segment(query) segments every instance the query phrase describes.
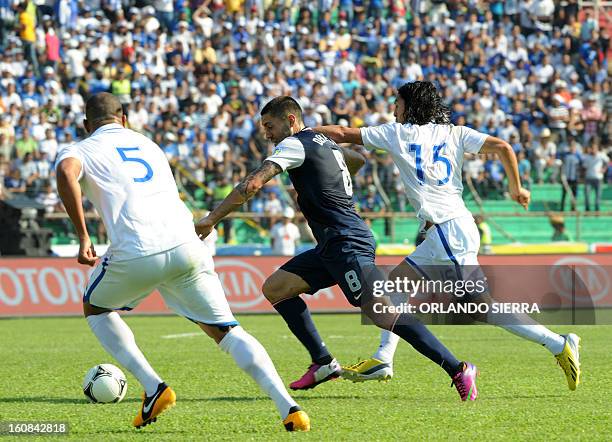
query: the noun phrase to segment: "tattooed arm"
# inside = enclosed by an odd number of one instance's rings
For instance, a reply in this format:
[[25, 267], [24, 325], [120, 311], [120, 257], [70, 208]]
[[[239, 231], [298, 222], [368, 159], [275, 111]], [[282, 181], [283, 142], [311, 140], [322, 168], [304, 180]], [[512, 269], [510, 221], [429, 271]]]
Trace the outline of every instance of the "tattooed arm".
[[210, 214], [199, 221], [195, 224], [196, 231], [203, 239], [211, 232], [215, 225], [231, 212], [239, 208], [247, 201], [253, 197], [263, 186], [267, 182], [282, 171], [282, 167], [271, 161], [265, 160], [259, 168], [252, 172], [240, 183], [231, 192]]

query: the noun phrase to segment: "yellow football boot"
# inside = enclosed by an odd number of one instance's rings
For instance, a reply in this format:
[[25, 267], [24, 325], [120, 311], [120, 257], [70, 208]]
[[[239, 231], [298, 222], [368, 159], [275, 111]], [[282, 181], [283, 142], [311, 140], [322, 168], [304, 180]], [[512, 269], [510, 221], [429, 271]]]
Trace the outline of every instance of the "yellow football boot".
[[559, 365], [560, 365], [564, 372], [567, 380], [568, 386], [571, 391], [575, 390], [580, 381], [581, 370], [580, 369], [579, 353], [580, 337], [571, 333], [565, 336], [565, 343], [563, 351], [559, 354], [555, 356]]
[[290, 412], [288, 416], [283, 420], [283, 425], [287, 431], [301, 431], [306, 432], [310, 430], [310, 420], [308, 415], [302, 410], [297, 410], [299, 411]]
[[365, 360], [360, 361], [355, 364], [346, 367], [342, 367], [342, 377], [353, 382], [362, 382], [370, 380], [388, 381], [392, 378], [393, 374], [392, 364], [383, 362], [375, 358], [370, 358]]

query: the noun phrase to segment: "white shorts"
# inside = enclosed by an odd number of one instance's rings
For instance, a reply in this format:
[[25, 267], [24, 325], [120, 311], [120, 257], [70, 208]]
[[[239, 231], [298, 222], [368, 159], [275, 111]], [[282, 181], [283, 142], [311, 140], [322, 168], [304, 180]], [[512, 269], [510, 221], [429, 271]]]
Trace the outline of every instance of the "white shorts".
[[86, 288], [83, 301], [97, 307], [118, 310], [131, 310], [157, 288], [160, 292], [167, 306], [179, 314], [193, 321], [211, 325], [238, 325], [231, 311], [218, 276], [214, 271], [213, 259], [205, 245], [200, 240], [181, 245], [167, 251], [131, 260], [113, 262], [112, 256], [104, 256], [92, 274]]
[[436, 279], [442, 277], [446, 279], [449, 277], [448, 270], [455, 272], [458, 279], [464, 279], [462, 275], [462, 267], [473, 268], [479, 266], [477, 257], [480, 244], [480, 236], [476, 225], [471, 215], [467, 215], [432, 226], [428, 230], [424, 241], [416, 247], [415, 251], [404, 260], [424, 278], [429, 279]]

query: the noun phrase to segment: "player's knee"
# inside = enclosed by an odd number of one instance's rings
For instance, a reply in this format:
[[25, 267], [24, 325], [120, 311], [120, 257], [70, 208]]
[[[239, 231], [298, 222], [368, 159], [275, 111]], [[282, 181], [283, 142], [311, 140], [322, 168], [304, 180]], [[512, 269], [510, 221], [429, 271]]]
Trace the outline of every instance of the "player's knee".
[[283, 299], [286, 289], [280, 281], [272, 275], [272, 276], [266, 279], [262, 287], [262, 291], [264, 295], [269, 302], [273, 304]]
[[83, 312], [85, 317], [90, 316], [112, 311], [108, 309], [94, 306], [92, 305], [88, 302], [83, 302]]
[[227, 334], [231, 330], [232, 326], [221, 326], [211, 325], [200, 323], [198, 323], [198, 326], [211, 338], [218, 344], [220, 343]]
[[396, 315], [386, 314], [373, 314], [369, 315], [369, 319], [378, 327], [382, 329], [391, 331], [396, 320]]
[[393, 313], [389, 313], [385, 307], [389, 307], [390, 303], [386, 298], [380, 298], [382, 299], [378, 302], [373, 301], [362, 304], [361, 307], [362, 314], [366, 316], [373, 324], [380, 328], [387, 330], [391, 330], [397, 318], [397, 314]]
[[414, 270], [407, 262], [403, 261], [392, 270], [389, 275], [387, 279], [392, 281], [398, 278], [402, 279], [407, 278], [413, 279], [417, 278], [418, 280], [418, 276]]

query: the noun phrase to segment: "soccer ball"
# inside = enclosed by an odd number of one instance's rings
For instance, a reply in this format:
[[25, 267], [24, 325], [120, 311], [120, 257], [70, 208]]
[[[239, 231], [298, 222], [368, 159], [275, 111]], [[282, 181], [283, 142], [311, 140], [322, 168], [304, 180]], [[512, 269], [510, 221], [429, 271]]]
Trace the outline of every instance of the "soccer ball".
[[83, 391], [90, 401], [94, 403], [116, 403], [121, 401], [125, 396], [127, 389], [127, 381], [123, 372], [117, 367], [111, 364], [101, 364], [93, 367], [86, 373], [83, 383]]

